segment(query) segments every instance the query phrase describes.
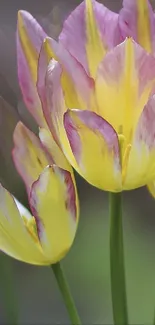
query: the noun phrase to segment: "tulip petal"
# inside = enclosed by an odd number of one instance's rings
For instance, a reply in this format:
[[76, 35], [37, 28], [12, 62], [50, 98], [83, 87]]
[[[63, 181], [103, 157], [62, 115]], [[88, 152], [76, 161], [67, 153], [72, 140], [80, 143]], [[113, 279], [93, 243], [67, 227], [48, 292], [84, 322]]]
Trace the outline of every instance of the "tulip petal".
[[[25, 226], [24, 219], [29, 219], [33, 218], [27, 210], [17, 201], [16, 202], [9, 192], [5, 189], [4, 189], [0, 183], [0, 249], [7, 254], [17, 259], [28, 263], [35, 264], [44, 264], [43, 256], [41, 250], [41, 245], [39, 249], [39, 240], [36, 233], [36, 241], [29, 233]], [[35, 219], [34, 222], [35, 225]]]
[[39, 137], [42, 144], [47, 151], [51, 156], [53, 158], [54, 164], [61, 168], [65, 169], [66, 170], [71, 171], [71, 167], [63, 153], [59, 146], [57, 145], [52, 136], [50, 132], [46, 129], [41, 128], [39, 131]]
[[36, 87], [37, 77], [37, 68], [39, 55], [43, 41], [46, 36], [45, 32], [43, 31], [41, 27], [36, 21], [28, 12], [24, 11], [19, 11], [18, 14], [17, 39], [17, 54], [18, 74], [19, 82], [25, 104], [30, 112], [41, 127], [46, 127], [46, 122], [43, 115], [40, 100], [37, 91]]
[[63, 29], [59, 37], [60, 41], [64, 46], [83, 66], [88, 74], [89, 74], [93, 77], [95, 77], [98, 64], [103, 58], [105, 54], [107, 49], [111, 48], [119, 43], [118, 20], [118, 15], [112, 12], [104, 6], [96, 1], [87, 0], [82, 2], [70, 15], [67, 19], [64, 24]]
[[65, 113], [64, 120], [64, 124], [71, 148], [76, 160], [78, 167], [74, 166], [77, 170], [88, 182], [97, 187], [105, 190], [112, 191], [119, 191], [121, 187], [121, 173], [120, 158], [118, 138], [116, 132], [109, 123], [95, 113], [88, 111], [70, 110]]
[[128, 163], [125, 181], [123, 187], [126, 189], [130, 189], [142, 186], [150, 183], [150, 188], [152, 185], [152, 179], [155, 179], [155, 95], [149, 101], [145, 107], [139, 119], [134, 135]]
[[27, 128], [20, 122], [19, 122], [16, 127], [15, 129], [13, 139], [14, 137], [14, 148], [12, 153], [14, 162], [17, 169], [22, 178], [25, 183], [27, 190], [28, 194], [30, 193], [29, 192], [33, 182], [37, 180], [40, 174], [45, 167], [50, 164], [54, 162], [52, 158], [44, 149], [41, 143], [37, 137]]
[[92, 0], [85, 0], [86, 6], [85, 14], [86, 30], [87, 39], [86, 44], [86, 52], [90, 74], [93, 78], [95, 78], [98, 65], [102, 60], [106, 52], [106, 44], [103, 45], [96, 22], [93, 7]]
[[39, 237], [45, 256], [54, 263], [60, 260], [67, 252], [71, 246], [73, 242], [75, 235], [77, 227], [78, 219], [78, 201], [76, 193], [72, 179], [70, 173], [56, 166], [47, 167], [36, 182], [33, 184], [31, 193], [30, 197], [30, 201], [31, 209], [37, 221]]
[[151, 6], [148, 0], [124, 0], [123, 3], [123, 8], [120, 12], [119, 17], [119, 24], [122, 36], [124, 39], [129, 36], [134, 38], [134, 40], [140, 44], [146, 51], [150, 52], [154, 52], [155, 50], [155, 16]]
[[[84, 109], [92, 107], [93, 93], [94, 87], [94, 83], [92, 79], [88, 77], [85, 71], [79, 62], [74, 58], [71, 55], [63, 46], [63, 45], [58, 43], [54, 40], [50, 38], [46, 38], [44, 44], [44, 48], [45, 52], [50, 53], [52, 58], [59, 62], [62, 68], [61, 82], [67, 107], [72, 108], [78, 105], [82, 109]], [[51, 69], [51, 65], [49, 65], [47, 75], [47, 79], [48, 80], [52, 77]], [[49, 82], [47, 81], [47, 86]], [[52, 70], [53, 72], [53, 65]]]
[[40, 53], [38, 67], [38, 71], [37, 88], [40, 99], [42, 104], [42, 108], [46, 121], [55, 141], [59, 144], [58, 120], [62, 125], [62, 118], [65, 111], [66, 110], [65, 105], [64, 98], [61, 86], [61, 74], [62, 70], [58, 62], [53, 59], [51, 61], [51, 52], [45, 49], [45, 46], [43, 45]]
[[[40, 54], [38, 74], [38, 80], [37, 84], [38, 92], [40, 96], [45, 117], [51, 132], [55, 141], [64, 152], [67, 157], [72, 155], [72, 160], [74, 164], [76, 163], [71, 151], [70, 147], [63, 124], [63, 116], [66, 110], [66, 103], [68, 107], [76, 106], [75, 105], [78, 101], [77, 95], [70, 85], [73, 85], [73, 81], [70, 80], [66, 85], [65, 90], [61, 88], [62, 74], [62, 69], [60, 65], [55, 63], [52, 58], [49, 64], [47, 70], [47, 63], [49, 62], [49, 58], [52, 57], [52, 50], [50, 46], [49, 39], [46, 39], [43, 46]], [[67, 56], [70, 54], [67, 54], [66, 64], [68, 65], [70, 61], [70, 57]], [[73, 62], [72, 66], [74, 72], [76, 72], [76, 68]], [[85, 91], [87, 92], [85, 82], [84, 82], [83, 86]], [[66, 72], [63, 76], [63, 81], [65, 80]], [[83, 74], [78, 76], [83, 80]], [[71, 68], [67, 68], [67, 71], [71, 70]], [[58, 52], [61, 58], [61, 53]], [[55, 45], [57, 43], [53, 41]], [[63, 99], [65, 94], [65, 100]], [[56, 59], [57, 57], [53, 58]], [[63, 84], [64, 87], [64, 81]]]
[[130, 142], [133, 130], [144, 107], [154, 87], [155, 81], [155, 59], [152, 55], [148, 54], [137, 44], [131, 39], [128, 39], [116, 47], [106, 55], [99, 67], [96, 82], [96, 93], [100, 115], [104, 117], [114, 128], [119, 133], [123, 133], [128, 142]]
[[[64, 97], [61, 85], [61, 76], [62, 70], [59, 64], [55, 61], [50, 59], [51, 55], [51, 49], [46, 50], [46, 49], [43, 45], [40, 55], [39, 61], [38, 76], [38, 80], [37, 85], [38, 91], [42, 104], [42, 108], [48, 125], [53, 137], [53, 141], [61, 148], [66, 152], [71, 152], [68, 140], [66, 136], [66, 133], [63, 126], [63, 116], [66, 110], [66, 106], [65, 104]], [[48, 142], [45, 140], [45, 130], [44, 132], [44, 140], [46, 141], [45, 148]], [[63, 167], [59, 162], [57, 166]], [[50, 62], [47, 71], [47, 65], [50, 60]], [[70, 93], [71, 95], [72, 97], [72, 90]], [[64, 165], [64, 158], [63, 160], [62, 160]], [[56, 163], [57, 159], [56, 158], [55, 163]], [[67, 170], [69, 169], [65, 167]], [[47, 138], [47, 131], [46, 136]], [[73, 94], [74, 96], [74, 91]]]

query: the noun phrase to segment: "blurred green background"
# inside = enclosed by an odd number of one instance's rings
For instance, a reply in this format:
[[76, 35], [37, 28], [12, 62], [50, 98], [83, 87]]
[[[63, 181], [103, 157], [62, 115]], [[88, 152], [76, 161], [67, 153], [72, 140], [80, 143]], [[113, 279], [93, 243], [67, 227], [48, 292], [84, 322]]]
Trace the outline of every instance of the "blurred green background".
[[[75, 300], [84, 325], [103, 324], [112, 324], [112, 318], [109, 269], [109, 229], [108, 206], [108, 194], [91, 187], [82, 179], [76, 175], [81, 207], [81, 217], [78, 232], [73, 246], [66, 258], [62, 261]], [[62, 23], [68, 14], [80, 1], [74, 0], [38, 0], [31, 1], [27, 0], [10, 1], [0, 1], [0, 94], [4, 99], [0, 98], [0, 179], [3, 185], [16, 195], [21, 202], [27, 204], [26, 195], [23, 184], [16, 172], [12, 163], [11, 155], [12, 143], [12, 133], [18, 120], [22, 119], [32, 130], [36, 130], [36, 125], [26, 110], [24, 106], [17, 82], [16, 61], [15, 36], [17, 10], [24, 9], [30, 11], [39, 21], [50, 35], [56, 39], [61, 29]], [[123, 216], [125, 244], [125, 256], [128, 302], [130, 324], [149, 324], [153, 323], [155, 303], [155, 202], [145, 188], [123, 194], [124, 212]], [[15, 261], [1, 254], [0, 259], [0, 323], [5, 325], [6, 315], [4, 301], [5, 284], [3, 280], [3, 275], [12, 269], [16, 294], [19, 306], [19, 324], [69, 324], [69, 320], [54, 278], [51, 269], [47, 267], [36, 267]], [[118, 11], [121, 7], [121, 1], [113, 0], [101, 1], [111, 9]], [[155, 1], [151, 2], [155, 8]]]

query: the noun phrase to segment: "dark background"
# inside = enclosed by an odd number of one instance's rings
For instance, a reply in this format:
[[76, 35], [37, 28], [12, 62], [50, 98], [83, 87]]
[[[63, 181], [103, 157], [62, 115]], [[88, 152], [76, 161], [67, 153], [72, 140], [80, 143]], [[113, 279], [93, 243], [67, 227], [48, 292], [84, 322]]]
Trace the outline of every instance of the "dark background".
[[[63, 262], [64, 267], [67, 276], [84, 325], [89, 324], [112, 324], [109, 269], [109, 230], [108, 207], [108, 194], [90, 186], [77, 175], [77, 184], [79, 192], [81, 207], [81, 215], [79, 227], [75, 242], [71, 250]], [[62, 23], [69, 13], [81, 1], [73, 0], [43, 0], [18, 0], [0, 0], [0, 94], [10, 105], [6, 104], [0, 97], [0, 180], [4, 186], [17, 196], [20, 201], [26, 203], [26, 195], [23, 184], [16, 172], [11, 160], [12, 138], [12, 133], [18, 120], [22, 119], [32, 130], [36, 130], [35, 123], [24, 107], [18, 85], [16, 70], [16, 56], [15, 33], [18, 9], [24, 9], [29, 11], [38, 19], [50, 36], [57, 38], [61, 29]], [[127, 283], [128, 305], [130, 320], [130, 324], [149, 324], [153, 323], [155, 303], [155, 203], [145, 188], [130, 192], [124, 193], [124, 216], [125, 256]], [[70, 324], [51, 270], [47, 267], [34, 267], [13, 260], [1, 254], [0, 259], [0, 320], [3, 325], [7, 318], [4, 307], [5, 287], [3, 276], [7, 273], [13, 272], [15, 289], [19, 305], [19, 312], [20, 324]], [[103, 1], [111, 10], [119, 11], [122, 1], [112, 0]], [[155, 8], [155, 1], [151, 2]]]

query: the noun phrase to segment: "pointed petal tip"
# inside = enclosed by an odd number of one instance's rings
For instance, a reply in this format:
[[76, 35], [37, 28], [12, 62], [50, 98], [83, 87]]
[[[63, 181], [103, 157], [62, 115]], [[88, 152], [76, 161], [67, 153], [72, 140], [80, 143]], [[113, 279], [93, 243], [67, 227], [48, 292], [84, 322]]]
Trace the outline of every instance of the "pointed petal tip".
[[17, 14], [19, 18], [20, 17], [23, 16], [28, 13], [27, 11], [23, 10], [18, 10]]
[[[102, 4], [97, 1], [91, 0], [86, 0], [82, 2], [75, 8], [64, 22], [62, 31], [59, 36], [59, 40], [65, 47], [82, 65], [86, 71], [89, 76], [91, 75], [91, 70], [94, 70], [94, 76], [96, 67], [102, 58], [102, 54], [105, 55], [107, 49], [111, 48], [120, 42], [120, 34], [118, 26], [118, 14], [111, 11]], [[92, 53], [91, 49], [93, 49], [93, 57]]]
[[17, 25], [18, 29], [22, 27], [22, 26], [21, 24], [25, 21], [30, 22], [28, 21], [32, 22], [30, 21], [35, 20], [34, 18], [28, 11], [24, 10], [18, 10], [17, 15]]
[[25, 129], [25, 126], [22, 121], [20, 121], [16, 124], [13, 134], [13, 140], [14, 146], [15, 146], [17, 138], [21, 132]]
[[19, 19], [22, 18], [23, 14], [24, 16], [25, 11], [23, 10], [18, 10], [17, 15], [18, 20]]
[[23, 19], [31, 20], [32, 18], [35, 19], [35, 18], [31, 15], [32, 14], [27, 11], [22, 9], [23, 10], [18, 10], [17, 15], [18, 19], [24, 18]]

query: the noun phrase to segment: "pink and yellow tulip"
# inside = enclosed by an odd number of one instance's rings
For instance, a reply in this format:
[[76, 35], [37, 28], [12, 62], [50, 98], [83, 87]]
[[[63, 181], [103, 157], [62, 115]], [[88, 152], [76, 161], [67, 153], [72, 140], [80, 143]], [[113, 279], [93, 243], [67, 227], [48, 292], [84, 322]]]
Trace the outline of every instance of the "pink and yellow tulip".
[[19, 260], [29, 263], [39, 265], [49, 265], [57, 262], [63, 258], [70, 248], [73, 242], [77, 226], [78, 217], [77, 206], [77, 199], [73, 181], [69, 172], [56, 166], [47, 166], [40, 175], [39, 179], [32, 184], [29, 200], [32, 214], [27, 210], [5, 189], [0, 184], [0, 196], [1, 200], [0, 207], [0, 249], [7, 254]]
[[[155, 192], [154, 186], [155, 174], [155, 145], [154, 138], [155, 104], [155, 59], [153, 51], [153, 43], [154, 14], [148, 1], [124, 1], [122, 10], [119, 15], [111, 12], [96, 1], [86, 0], [78, 7], [71, 14], [64, 24], [62, 32], [59, 38], [59, 43], [50, 38], [45, 39], [39, 56], [37, 85], [42, 104], [43, 114], [54, 138], [61, 147], [68, 160], [77, 171], [91, 184], [101, 189], [113, 192], [132, 189], [147, 185], [154, 196]], [[135, 15], [134, 27], [132, 20]], [[24, 19], [29, 18], [23, 15]]]
[[77, 192], [73, 172], [62, 151], [55, 141], [48, 129], [42, 110], [42, 105], [36, 88], [37, 68], [37, 64], [41, 47], [45, 34], [39, 26], [28, 13], [24, 13], [27, 19], [23, 20], [22, 13], [19, 14], [17, 37], [18, 59], [18, 71], [19, 81], [25, 103], [39, 125], [39, 138], [20, 122], [17, 125], [14, 132], [14, 147], [12, 155], [15, 165], [25, 184], [27, 191], [31, 213], [27, 210], [0, 184], [0, 249], [9, 255], [17, 259], [28, 263], [40, 265], [47, 265], [55, 263], [61, 260], [66, 254], [72, 245], [77, 229], [79, 212]]
[[[22, 159], [23, 151], [20, 142], [21, 135], [16, 137], [18, 126], [14, 136], [16, 147], [14, 154], [15, 164], [24, 180], [28, 191], [29, 198], [37, 178], [41, 172], [41, 168], [54, 162], [58, 165], [60, 169], [67, 170], [72, 180], [72, 188], [76, 192], [72, 171], [66, 159], [90, 183], [99, 188], [113, 192], [131, 189], [147, 185], [154, 196], [155, 160], [154, 124], [155, 118], [155, 65], [153, 31], [153, 25], [154, 15], [148, 1], [124, 1], [124, 6], [119, 15], [111, 12], [96, 1], [87, 0], [74, 10], [65, 23], [58, 42], [48, 38], [31, 15], [23, 11], [19, 12], [17, 37], [18, 71], [19, 80], [24, 100], [29, 110], [36, 120], [40, 128], [40, 136], [41, 146], [45, 152], [38, 158], [38, 151], [34, 157], [34, 150], [40, 150], [40, 145], [31, 136], [27, 143], [28, 151]], [[60, 229], [53, 225], [49, 228], [51, 241], [54, 232], [58, 236]], [[37, 226], [38, 217], [37, 208], [32, 206], [32, 213]], [[60, 249], [57, 259], [68, 249], [63, 244], [64, 250]], [[72, 241], [75, 234], [77, 223], [77, 218], [73, 228]], [[51, 250], [50, 264], [55, 259]], [[47, 167], [38, 181], [43, 178]], [[44, 203], [41, 212], [46, 211]], [[39, 237], [39, 229], [36, 225], [37, 232]], [[77, 195], [73, 201], [77, 203]], [[39, 169], [36, 175], [36, 165]], [[53, 158], [49, 163], [49, 156]], [[62, 204], [67, 201], [61, 199]], [[33, 141], [33, 150], [30, 146]], [[136, 17], [133, 25], [133, 17]], [[45, 193], [49, 193], [45, 187]], [[77, 205], [75, 214], [77, 217]], [[30, 163], [32, 158], [34, 164]], [[47, 217], [43, 215], [42, 220]]]
[[[44, 265], [58, 262], [69, 251], [74, 239], [78, 222], [78, 198], [71, 164], [80, 175], [93, 185], [101, 189], [112, 192], [119, 192], [136, 188], [147, 185], [151, 192], [155, 197], [155, 53], [154, 49], [155, 19], [151, 6], [147, 0], [124, 0], [122, 9], [119, 14], [115, 14], [94, 0], [84, 0], [71, 14], [65, 22], [58, 42], [48, 37], [32, 16], [24, 11], [19, 11], [17, 34], [18, 76], [24, 102], [39, 126], [39, 138], [19, 122], [14, 133], [14, 143], [13, 158], [17, 169], [25, 183], [32, 215], [27, 211], [1, 186], [0, 191], [0, 249], [12, 256], [25, 262]], [[116, 272], [111, 272], [114, 322], [128, 324], [126, 305], [125, 280], [123, 258], [123, 241], [121, 219], [121, 194], [112, 194], [111, 213], [111, 229], [110, 236], [111, 266]], [[73, 323], [81, 323], [70, 298], [70, 306], [66, 305], [69, 311]], [[64, 289], [64, 294], [60, 283], [61, 292], [66, 298], [66, 285]], [[118, 276], [120, 285], [118, 289]]]

